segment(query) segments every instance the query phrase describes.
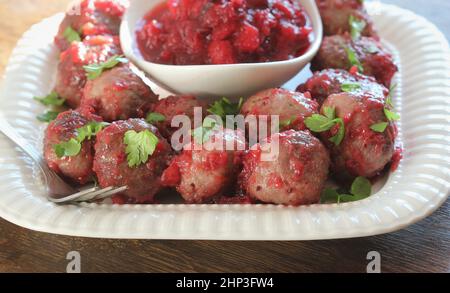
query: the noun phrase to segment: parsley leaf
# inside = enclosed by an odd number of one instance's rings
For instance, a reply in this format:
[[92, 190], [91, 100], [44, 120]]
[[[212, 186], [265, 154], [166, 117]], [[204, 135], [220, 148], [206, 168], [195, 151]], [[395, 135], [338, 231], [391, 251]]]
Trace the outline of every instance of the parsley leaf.
[[152, 112], [147, 115], [146, 120], [148, 123], [152, 124], [160, 122], [164, 122], [166, 119], [166, 117], [160, 113]]
[[384, 108], [384, 113], [386, 117], [389, 121], [396, 121], [400, 119], [400, 115], [392, 110], [394, 107], [392, 100], [392, 95], [395, 90], [397, 86], [397, 84], [393, 84], [390, 88], [388, 97], [386, 99], [386, 106], [388, 106]]
[[321, 198], [321, 203], [335, 203], [352, 202], [362, 200], [370, 196], [372, 192], [372, 186], [369, 180], [363, 177], [357, 177], [353, 182], [350, 189], [350, 193], [339, 193], [339, 191], [331, 188], [327, 188], [323, 190]]
[[336, 190], [331, 188], [327, 188], [322, 191], [321, 199], [321, 203], [333, 203], [338, 202], [340, 194]]
[[297, 121], [297, 117], [294, 116], [290, 118], [282, 121], [280, 121], [279, 126], [280, 129], [283, 129], [288, 127], [294, 122], [295, 122], [296, 119]]
[[383, 133], [386, 129], [389, 124], [388, 122], [380, 122], [382, 123], [373, 124], [370, 128], [374, 131], [376, 132]]
[[70, 43], [75, 42], [75, 41], [79, 42], [81, 41], [81, 37], [79, 33], [70, 26], [68, 26], [63, 33], [64, 38]]
[[336, 118], [335, 109], [328, 107], [324, 107], [323, 111], [325, 115], [315, 114], [305, 120], [305, 124], [311, 131], [319, 133], [324, 132], [329, 130], [338, 124], [339, 128], [338, 133], [334, 136], [330, 138], [330, 141], [334, 143], [336, 146], [340, 145], [345, 136], [345, 125], [343, 119], [339, 118]]
[[120, 63], [126, 63], [129, 61], [123, 56], [119, 55], [115, 55], [106, 61], [98, 64], [92, 64], [83, 66], [83, 67], [87, 74], [87, 79], [92, 80], [98, 78], [105, 70], [113, 68], [119, 64]]
[[341, 194], [339, 197], [339, 202], [337, 203], [343, 203], [359, 201], [364, 199], [367, 197], [353, 195], [349, 194]]
[[305, 121], [306, 126], [312, 131], [320, 133], [320, 132], [324, 132], [330, 130], [333, 126], [335, 124], [330, 122], [333, 121], [323, 115], [315, 114], [310, 117], [308, 117]]
[[397, 84], [393, 84], [389, 89], [389, 94], [386, 100], [386, 104], [391, 107], [393, 108], [394, 106], [392, 101], [392, 97], [393, 93], [397, 87]]
[[363, 198], [371, 196], [372, 188], [370, 181], [366, 178], [362, 177], [357, 177], [352, 184], [350, 191], [352, 195], [356, 196], [365, 197]]
[[335, 112], [335, 108], [325, 107], [324, 108], [324, 113], [326, 117], [332, 120], [333, 118], [334, 120], [336, 116]]
[[386, 108], [385, 107], [384, 111], [386, 118], [390, 121], [396, 121], [400, 119], [400, 115]]
[[44, 122], [50, 122], [56, 119], [57, 115], [59, 114], [58, 107], [60, 107], [65, 103], [65, 99], [62, 99], [57, 93], [53, 91], [48, 95], [44, 97], [38, 97], [36, 96], [32, 98], [37, 101], [46, 106], [51, 106], [52, 110], [49, 110], [41, 114], [36, 117], [39, 121]]
[[203, 125], [193, 130], [192, 135], [194, 139], [194, 141], [198, 144], [202, 144], [207, 142], [210, 138], [212, 133], [216, 128], [218, 125], [216, 120], [212, 118], [208, 117], [206, 117], [203, 122]]
[[337, 146], [339, 146], [342, 142], [345, 136], [345, 127], [344, 122], [341, 118], [337, 118], [339, 119], [332, 120], [336, 122], [335, 123], [339, 124], [339, 126], [338, 133], [329, 139], [332, 142]]
[[133, 130], [130, 130], [125, 133], [124, 138], [124, 142], [126, 146], [126, 150], [128, 165], [131, 168], [138, 167], [138, 166], [147, 162], [149, 157], [154, 153], [159, 142], [159, 140], [157, 136], [149, 130], [145, 130], [140, 132], [137, 132]]
[[347, 54], [348, 60], [352, 66], [356, 66], [357, 67], [359, 72], [361, 73], [365, 70], [364, 69], [356, 53], [352, 48], [348, 47], [344, 47], [344, 51], [345, 50]]
[[110, 124], [103, 122], [91, 122], [78, 129], [77, 130], [77, 140], [81, 142], [82, 142], [87, 139], [88, 140], [92, 139], [95, 136], [106, 126]]
[[76, 156], [81, 150], [82, 145], [81, 144], [77, 139], [73, 138], [72, 137], [69, 141], [60, 143], [60, 144], [55, 145], [54, 149], [56, 154], [59, 158], [66, 157]]
[[69, 141], [60, 143], [54, 146], [55, 152], [59, 158], [65, 157], [69, 157], [78, 155], [81, 150], [82, 144], [85, 140], [90, 140], [100, 132], [104, 127], [108, 125], [108, 123], [102, 122], [91, 122], [79, 128], [76, 131], [77, 134], [75, 138], [71, 138]]
[[226, 116], [231, 115], [238, 115], [242, 107], [244, 100], [245, 99], [241, 98], [240, 99], [238, 103], [231, 103], [231, 101], [225, 97], [224, 97], [220, 100], [216, 101], [212, 104], [208, 110], [209, 113], [216, 115], [222, 118], [222, 119], [225, 124], [226, 120]]
[[386, 105], [384, 109], [383, 110], [385, 115], [389, 122], [383, 122], [377, 123], [373, 125], [370, 127], [373, 131], [383, 133], [386, 129], [388, 127], [389, 123], [400, 119], [400, 115], [396, 113], [392, 110], [394, 107], [392, 100], [392, 95], [394, 91], [397, 86], [398, 85], [394, 84], [390, 87], [389, 92], [389, 94], [386, 99]]
[[364, 30], [367, 24], [364, 20], [360, 19], [359, 19], [353, 15], [350, 15], [349, 19], [349, 23], [351, 31], [351, 35], [354, 40], [359, 39], [361, 36], [361, 34]]
[[52, 111], [46, 111], [45, 113], [41, 114], [36, 117], [39, 121], [43, 122], [47, 122], [47, 123], [52, 121], [56, 119], [59, 113], [60, 112]]
[[341, 85], [341, 90], [345, 92], [353, 92], [359, 90], [361, 87], [361, 85], [357, 83], [345, 83]]
[[64, 104], [65, 100], [59, 97], [59, 95], [55, 92], [51, 92], [50, 94], [44, 97], [34, 97], [33, 99], [37, 100], [38, 101], [42, 104], [46, 106], [61, 106]]

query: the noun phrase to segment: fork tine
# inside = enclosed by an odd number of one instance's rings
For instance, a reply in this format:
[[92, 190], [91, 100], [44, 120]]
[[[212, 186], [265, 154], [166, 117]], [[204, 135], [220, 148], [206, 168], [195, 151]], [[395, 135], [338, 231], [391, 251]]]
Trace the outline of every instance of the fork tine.
[[73, 202], [90, 202], [107, 198], [118, 193], [125, 191], [129, 187], [125, 186], [117, 188], [112, 186], [103, 189], [99, 189], [99, 187], [93, 187], [64, 198], [59, 199], [51, 198], [52, 202], [60, 204], [68, 203]]
[[87, 189], [74, 194], [66, 197], [60, 198], [58, 198], [48, 197], [49, 200], [55, 203], [57, 203], [59, 204], [71, 202], [81, 197], [93, 192], [97, 191], [100, 188], [96, 187], [92, 187], [92, 188]]
[[84, 202], [93, 200], [95, 197], [100, 195], [106, 192], [112, 191], [115, 187], [111, 186], [103, 189], [98, 189], [92, 192], [88, 193], [73, 200], [73, 201], [80, 202]]
[[120, 193], [128, 189], [127, 185], [122, 187], [113, 189], [114, 190], [109, 191], [97, 196], [93, 199], [91, 200], [94, 201], [104, 199], [112, 196], [118, 193]]

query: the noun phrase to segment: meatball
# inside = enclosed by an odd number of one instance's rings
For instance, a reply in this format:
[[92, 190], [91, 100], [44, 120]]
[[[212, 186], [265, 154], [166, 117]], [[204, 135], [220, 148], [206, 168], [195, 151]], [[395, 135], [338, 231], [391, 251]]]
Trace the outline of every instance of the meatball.
[[375, 77], [377, 81], [389, 88], [393, 77], [398, 69], [394, 62], [391, 54], [384, 48], [380, 42], [372, 38], [362, 37], [358, 40], [354, 40], [348, 35], [338, 35], [325, 37], [318, 53], [312, 63], [312, 71], [318, 71], [324, 69], [330, 68], [351, 70], [359, 61], [362, 67], [364, 74]]
[[[235, 182], [241, 167], [241, 158], [246, 146], [245, 138], [242, 132], [228, 129], [218, 129], [213, 131], [208, 141], [202, 146], [195, 140], [190, 144], [186, 145], [181, 153], [174, 158], [162, 177], [163, 185], [170, 187], [176, 187], [176, 189], [188, 203], [203, 203], [213, 199], [232, 188]], [[226, 148], [227, 145], [234, 145], [234, 148]], [[212, 146], [223, 146], [216, 149]]]
[[185, 115], [190, 118], [193, 129], [194, 127], [194, 108], [202, 108], [202, 118], [206, 115], [207, 111], [207, 103], [198, 99], [193, 96], [170, 96], [160, 100], [155, 106], [153, 112], [161, 114], [165, 117], [164, 121], [161, 121], [155, 124], [161, 132], [163, 136], [170, 140], [174, 132], [179, 129], [171, 126], [172, 120], [176, 115]]
[[361, 34], [364, 36], [374, 37], [379, 38], [374, 28], [372, 21], [364, 8], [363, 1], [359, 0], [316, 0], [320, 13], [324, 27], [324, 34], [327, 36], [340, 34], [352, 31], [349, 23], [351, 15], [358, 21], [364, 21], [365, 26]]
[[322, 133], [322, 138], [329, 146], [331, 150], [332, 166], [332, 170], [338, 179], [346, 180], [359, 176], [370, 178], [378, 175], [391, 160], [394, 153], [395, 141], [397, 130], [394, 123], [389, 123], [385, 131], [381, 133], [370, 129], [374, 124], [388, 122], [384, 112], [385, 104], [385, 97], [367, 93], [342, 93], [329, 96], [325, 101], [322, 107], [322, 113], [326, 107], [335, 108], [336, 117], [343, 119], [345, 126], [345, 136], [340, 145], [336, 146], [329, 141], [329, 138], [335, 134], [337, 128], [333, 128], [329, 131]]
[[82, 66], [104, 62], [115, 55], [121, 54], [121, 51], [118, 37], [103, 36], [87, 37], [83, 42], [76, 42], [71, 45], [69, 49], [61, 53], [60, 60], [57, 71], [57, 76], [55, 90], [61, 98], [65, 99], [68, 106], [75, 108], [79, 106], [83, 91], [87, 80], [86, 72]]
[[[330, 160], [328, 152], [326, 148], [321, 142], [308, 131], [299, 131], [289, 130], [289, 131], [272, 135], [270, 138], [253, 148], [245, 155], [243, 160], [244, 168], [239, 178], [239, 182], [243, 192], [255, 199], [268, 203], [299, 206], [297, 205], [302, 205], [318, 203], [321, 197], [321, 193], [328, 176]], [[262, 160], [262, 153], [268, 151], [268, 146], [273, 150], [279, 150], [269, 159]]]
[[[310, 97], [309, 93], [302, 94], [297, 92], [292, 92], [284, 89], [276, 88], [262, 91], [246, 100], [241, 109], [241, 114], [245, 116], [252, 115], [258, 116], [261, 115], [268, 116], [275, 115], [279, 115], [280, 126], [281, 130], [287, 130], [291, 129], [298, 130], [305, 130], [304, 120], [314, 114], [318, 114], [319, 108], [319, 104]], [[268, 129], [270, 129], [270, 117], [268, 117]], [[265, 137], [261, 137], [262, 140]]]
[[82, 127], [90, 122], [102, 120], [101, 118], [93, 115], [88, 112], [81, 113], [78, 111], [69, 110], [58, 115], [56, 119], [49, 124], [45, 132], [44, 145], [44, 158], [50, 169], [67, 178], [73, 183], [84, 184], [93, 179], [93, 173], [92, 169], [94, 156], [94, 143], [90, 140], [86, 140], [82, 143], [80, 152], [75, 156], [70, 156], [58, 157], [55, 151], [55, 146], [61, 143], [66, 142], [77, 136], [77, 129]]
[[132, 64], [123, 64], [105, 72], [99, 77], [93, 80], [89, 80], [86, 84], [81, 102], [81, 107], [88, 106], [93, 107], [100, 116], [106, 121], [126, 120], [130, 118], [144, 118], [158, 100], [158, 98], [153, 92], [133, 70], [137, 70]]
[[[130, 199], [128, 202], [139, 203], [153, 202], [154, 196], [162, 189], [161, 180], [161, 175], [167, 165], [171, 151], [170, 146], [165, 139], [161, 137], [157, 129], [153, 126], [141, 119], [131, 119], [126, 121], [118, 121], [105, 128], [97, 134], [97, 138], [95, 146], [95, 155], [93, 169], [97, 176], [99, 184], [102, 188], [113, 186], [126, 186], [129, 188], [122, 194]], [[148, 158], [147, 162], [136, 167], [130, 167], [128, 163], [126, 149], [127, 147], [124, 141], [125, 133], [131, 130], [138, 132], [148, 130], [158, 137], [158, 142], [155, 152]]]
[[[337, 94], [345, 91], [360, 92], [370, 92], [380, 96], [385, 96], [386, 98], [389, 94], [389, 90], [384, 86], [378, 83], [374, 78], [357, 73], [349, 73], [348, 71], [339, 69], [326, 69], [316, 73], [303, 84], [298, 87], [297, 91], [310, 93], [312, 97], [322, 105], [325, 99], [332, 94]], [[345, 85], [351, 85], [346, 89]]]
[[82, 39], [88, 36], [101, 35], [119, 35], [119, 32], [122, 16], [129, 2], [125, 0], [84, 0], [76, 6], [72, 7], [71, 11], [67, 12], [59, 28], [58, 34], [55, 38], [55, 43], [60, 50], [63, 51], [69, 48], [70, 43], [65, 36], [65, 32], [69, 27], [80, 34]]

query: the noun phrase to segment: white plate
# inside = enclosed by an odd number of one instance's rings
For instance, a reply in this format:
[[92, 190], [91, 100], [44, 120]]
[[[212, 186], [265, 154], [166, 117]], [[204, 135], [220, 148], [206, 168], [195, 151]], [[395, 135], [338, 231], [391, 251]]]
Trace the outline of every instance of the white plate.
[[[399, 92], [396, 97], [397, 110], [401, 113], [400, 139], [404, 146], [404, 158], [400, 166], [378, 193], [363, 201], [339, 205], [319, 205], [300, 207], [286, 207], [267, 205], [230, 206], [210, 205], [171, 205], [121, 206], [105, 204], [87, 204], [80, 206], [57, 206], [46, 201], [43, 186], [33, 164], [4, 137], [0, 135], [0, 216], [7, 220], [30, 229], [60, 234], [92, 237], [158, 239], [290, 240], [302, 240], [358, 237], [385, 233], [400, 229], [429, 215], [445, 201], [450, 189], [450, 56], [448, 43], [440, 32], [426, 20], [406, 10], [393, 6], [371, 4], [369, 9], [383, 39], [395, 49], [400, 61]], [[19, 42], [10, 60], [0, 94], [1, 111], [23, 136], [39, 144], [41, 126], [34, 117], [44, 109], [31, 99], [34, 95], [45, 95], [52, 89], [57, 59], [57, 53], [52, 44], [52, 37], [56, 32], [61, 15], [47, 19], [32, 27]]]

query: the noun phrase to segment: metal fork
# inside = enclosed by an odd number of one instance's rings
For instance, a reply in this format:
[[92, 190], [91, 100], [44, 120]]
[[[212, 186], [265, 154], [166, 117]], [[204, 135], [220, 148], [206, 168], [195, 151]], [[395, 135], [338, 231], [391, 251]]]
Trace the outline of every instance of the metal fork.
[[96, 185], [92, 184], [81, 189], [76, 189], [68, 184], [58, 175], [52, 170], [48, 166], [41, 155], [34, 146], [31, 145], [28, 141], [18, 134], [14, 128], [6, 121], [2, 114], [0, 114], [0, 131], [19, 147], [35, 161], [43, 172], [46, 183], [48, 200], [59, 204], [79, 202], [89, 202], [107, 198], [118, 193], [125, 191], [128, 187], [110, 187], [102, 189]]

